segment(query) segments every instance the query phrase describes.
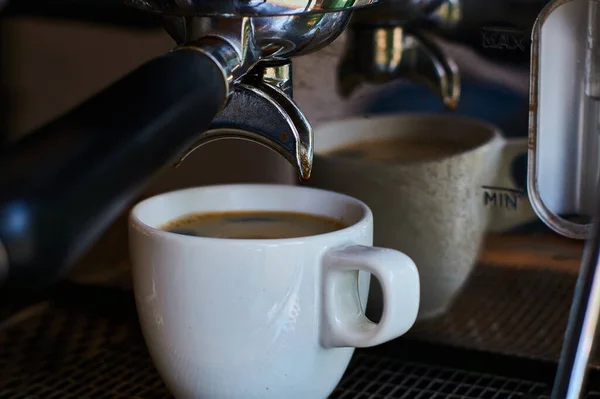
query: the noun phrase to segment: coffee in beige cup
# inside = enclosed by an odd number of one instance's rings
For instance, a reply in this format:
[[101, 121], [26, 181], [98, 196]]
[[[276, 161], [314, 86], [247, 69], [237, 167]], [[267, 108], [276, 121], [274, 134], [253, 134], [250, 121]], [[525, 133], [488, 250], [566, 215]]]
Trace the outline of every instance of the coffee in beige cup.
[[[497, 127], [483, 122], [458, 116], [406, 114], [402, 115], [367, 117], [332, 122], [319, 126], [315, 132], [314, 174], [307, 184], [356, 197], [366, 203], [374, 212], [374, 245], [392, 248], [404, 252], [416, 262], [421, 278], [421, 301], [419, 313], [419, 320], [440, 316], [448, 309], [473, 270], [486, 232], [501, 232], [536, 219], [525, 193], [516, 185], [511, 176], [513, 159], [527, 152], [527, 139], [505, 139]], [[369, 313], [381, 313], [381, 302], [377, 284], [372, 284]]]

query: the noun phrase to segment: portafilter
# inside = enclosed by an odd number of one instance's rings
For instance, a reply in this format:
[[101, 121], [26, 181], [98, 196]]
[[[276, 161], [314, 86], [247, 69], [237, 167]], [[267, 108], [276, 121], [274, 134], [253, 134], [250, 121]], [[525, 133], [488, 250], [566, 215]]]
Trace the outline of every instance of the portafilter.
[[303, 179], [310, 177], [312, 162], [312, 130], [309, 123], [293, 101], [290, 58], [318, 50], [332, 41], [344, 30], [354, 9], [377, 2], [373, 0], [340, 1], [336, 0], [302, 1], [294, 0], [232, 1], [210, 0], [128, 0], [127, 4], [159, 16], [177, 45], [172, 51], [145, 64], [67, 113], [0, 151], [0, 280], [4, 283], [0, 291], [9, 298], [48, 286], [62, 275], [141, 192], [151, 177], [165, 165], [178, 163], [195, 148], [208, 142], [226, 138], [239, 138], [258, 142], [280, 153], [293, 164]]

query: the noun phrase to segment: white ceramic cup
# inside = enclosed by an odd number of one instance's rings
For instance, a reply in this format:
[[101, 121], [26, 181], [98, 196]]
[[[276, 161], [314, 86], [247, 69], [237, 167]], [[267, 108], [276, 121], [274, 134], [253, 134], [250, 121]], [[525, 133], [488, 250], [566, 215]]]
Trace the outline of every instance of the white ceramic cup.
[[[458, 116], [403, 114], [341, 120], [319, 126], [315, 131], [315, 155], [312, 176], [309, 185], [346, 194], [365, 202], [373, 210], [375, 219], [374, 241], [375, 245], [397, 249], [411, 257], [417, 265], [421, 280], [421, 298], [419, 321], [444, 314], [464, 285], [473, 269], [486, 231], [500, 232], [537, 219], [524, 192], [520, 191], [512, 177], [512, 162], [517, 156], [527, 153], [527, 139], [505, 139], [497, 127], [479, 121]], [[401, 163], [371, 163], [365, 160], [330, 156], [331, 151], [359, 142], [395, 137], [424, 139], [435, 145], [435, 139], [456, 140], [460, 145], [456, 153], [438, 159]], [[374, 316], [381, 311], [381, 296], [377, 285], [372, 285], [369, 314]]]
[[[331, 393], [343, 375], [355, 348], [378, 345], [404, 334], [415, 322], [419, 304], [419, 278], [415, 263], [399, 251], [372, 247], [373, 216], [365, 203], [344, 195], [317, 189], [287, 185], [225, 185], [194, 188], [162, 194], [143, 201], [134, 207], [130, 216], [130, 251], [133, 263], [134, 291], [141, 325], [149, 352], [163, 380], [177, 398], [244, 399], [262, 398], [323, 399]], [[301, 238], [254, 240], [191, 237], [159, 230], [166, 223], [187, 214], [242, 210], [292, 211], [336, 218], [349, 226], [339, 231]], [[368, 273], [373, 273], [383, 288], [384, 315], [377, 325], [369, 321], [364, 314], [370, 279]]]

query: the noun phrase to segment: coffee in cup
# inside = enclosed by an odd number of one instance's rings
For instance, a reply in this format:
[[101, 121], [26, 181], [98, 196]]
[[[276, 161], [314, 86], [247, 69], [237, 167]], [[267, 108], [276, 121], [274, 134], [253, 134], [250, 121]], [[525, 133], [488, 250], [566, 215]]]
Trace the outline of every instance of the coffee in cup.
[[239, 239], [273, 239], [296, 238], [329, 233], [348, 227], [334, 218], [294, 212], [248, 211], [232, 211], [230, 212], [204, 213], [189, 214], [169, 222], [160, 229], [170, 232], [192, 236], [203, 237]]
[[437, 160], [454, 155], [469, 148], [467, 143], [463, 143], [448, 139], [431, 140], [427, 137], [412, 138], [396, 137], [360, 141], [338, 148], [326, 153], [329, 156], [383, 164], [387, 163], [396, 164], [416, 162], [423, 162]]
[[[363, 201], [373, 210], [375, 219], [374, 244], [406, 252], [416, 262], [421, 278], [421, 301], [419, 319], [426, 319], [442, 315], [450, 306], [468, 279], [473, 269], [486, 231], [500, 232], [537, 219], [522, 188], [512, 179], [513, 161], [527, 152], [527, 139], [505, 139], [497, 127], [480, 121], [453, 115], [405, 114], [401, 115], [375, 116], [330, 122], [315, 128], [314, 174], [307, 184], [311, 186], [343, 193]], [[373, 284], [369, 313], [374, 319], [382, 310], [379, 287]]]

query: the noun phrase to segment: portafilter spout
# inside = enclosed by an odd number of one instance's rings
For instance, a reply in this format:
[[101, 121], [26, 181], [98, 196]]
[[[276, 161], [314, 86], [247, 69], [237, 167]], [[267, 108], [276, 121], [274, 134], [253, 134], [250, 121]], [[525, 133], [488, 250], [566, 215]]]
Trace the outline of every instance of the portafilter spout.
[[350, 26], [346, 49], [338, 68], [338, 90], [342, 96], [349, 96], [362, 83], [383, 84], [397, 79], [406, 78], [424, 82], [439, 95], [447, 109], [454, 109], [458, 104], [460, 96], [460, 73], [454, 60], [423, 31], [414, 22], [428, 21], [435, 25], [452, 25], [460, 19], [460, 0], [390, 0], [354, 13]]
[[308, 178], [312, 165], [312, 128], [291, 98], [291, 71], [288, 58], [317, 50], [334, 40], [346, 26], [354, 8], [374, 3], [378, 0], [322, 0], [318, 1], [278, 0], [249, 1], [193, 0], [128, 0], [129, 4], [157, 14], [164, 20], [164, 26], [178, 44], [172, 52], [148, 62], [74, 109], [0, 151], [0, 286], [4, 282], [1, 293], [9, 298], [48, 286], [65, 272], [142, 191], [152, 176], [170, 162], [177, 162], [197, 146], [217, 139], [234, 137], [256, 141], [277, 151], [294, 164], [303, 178]]
[[[189, 17], [165, 16], [165, 27], [181, 48], [207, 52], [220, 61], [229, 81], [233, 83], [227, 104], [215, 118], [209, 129], [200, 134], [190, 150], [185, 153], [181, 161], [192, 151], [201, 145], [217, 140], [231, 138], [246, 139], [263, 145], [281, 154], [295, 167], [302, 179], [308, 179], [311, 173], [313, 136], [312, 128], [292, 98], [292, 77], [290, 57], [310, 53], [327, 45], [341, 33], [350, 19], [351, 10], [328, 12], [261, 17], [228, 18], [224, 17]], [[235, 55], [235, 62], [229, 64], [226, 49]]]

